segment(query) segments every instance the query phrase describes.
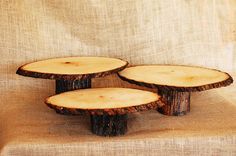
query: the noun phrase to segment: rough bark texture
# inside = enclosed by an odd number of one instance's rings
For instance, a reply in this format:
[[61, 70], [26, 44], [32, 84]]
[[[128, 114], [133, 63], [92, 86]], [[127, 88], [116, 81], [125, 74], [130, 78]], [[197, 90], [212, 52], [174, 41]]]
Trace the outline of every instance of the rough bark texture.
[[124, 135], [127, 131], [127, 114], [123, 114], [125, 115], [91, 115], [91, 131], [95, 134], [102, 136], [113, 136]]
[[86, 79], [82, 80], [56, 80], [56, 94], [62, 93], [63, 92], [70, 91], [74, 90], [79, 89], [91, 88], [91, 79]]
[[[119, 73], [118, 74], [119, 77], [123, 80], [133, 84], [150, 88], [157, 88], [163, 90], [175, 91], [184, 92], [191, 92], [202, 91], [215, 88], [224, 87], [230, 85], [232, 82], [233, 84], [233, 79], [229, 74], [215, 69], [210, 69], [213, 70], [218, 71], [224, 73], [228, 75], [228, 78], [224, 80], [218, 82], [206, 84], [204, 85], [191, 87], [177, 86], [171, 86], [156, 84], [144, 82], [140, 82], [132, 79], [130, 79], [124, 76]], [[204, 68], [202, 67], [196, 67], [199, 68]], [[181, 66], [185, 66], [183, 65], [178, 65]]]
[[161, 107], [157, 109], [159, 112], [165, 115], [175, 116], [186, 115], [190, 110], [190, 92], [183, 92], [173, 91], [163, 90], [159, 89], [158, 92], [159, 95], [161, 95], [163, 100], [165, 104]]
[[129, 107], [116, 108], [110, 109], [85, 109], [69, 108], [57, 106], [53, 104], [49, 103], [48, 104], [46, 99], [46, 102], [47, 106], [55, 110], [57, 113], [69, 115], [81, 115], [83, 112], [83, 114], [100, 115], [121, 115], [125, 114], [130, 113], [141, 111], [151, 110], [152, 109], [156, 109], [159, 107], [163, 106], [164, 104], [161, 98], [157, 101], [146, 104]]

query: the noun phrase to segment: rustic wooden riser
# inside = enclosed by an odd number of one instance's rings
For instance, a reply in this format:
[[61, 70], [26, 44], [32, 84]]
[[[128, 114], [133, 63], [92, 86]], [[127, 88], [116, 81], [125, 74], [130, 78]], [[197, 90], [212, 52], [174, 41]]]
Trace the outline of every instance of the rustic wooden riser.
[[81, 89], [73, 91], [70, 91], [55, 95], [47, 98], [45, 102], [50, 108], [54, 109], [57, 113], [69, 115], [80, 115], [81, 113], [90, 115], [91, 123], [91, 131], [95, 134], [101, 136], [115, 136], [124, 135], [127, 131], [127, 115], [130, 113], [149, 110], [154, 109], [163, 105], [160, 96], [153, 92], [135, 89], [127, 88], [92, 88], [88, 89]]
[[166, 104], [157, 110], [161, 113], [167, 115], [174, 116], [178, 116], [187, 114], [190, 110], [190, 92], [196, 92], [203, 91], [215, 88], [224, 87], [230, 85], [233, 81], [232, 77], [228, 73], [220, 71], [219, 70], [193, 66], [177, 65], [142, 65], [138, 66], [129, 67], [118, 73], [118, 76], [123, 80], [136, 85], [143, 86], [150, 88], [157, 89], [159, 94], [162, 98], [162, 101]]
[[159, 112], [165, 115], [176, 116], [186, 115], [190, 110], [190, 92], [181, 92], [175, 91], [161, 90], [159, 88], [158, 93], [158, 94], [162, 96], [162, 100], [164, 101], [165, 105], [157, 109]]
[[56, 80], [56, 94], [62, 93], [63, 92], [75, 90], [80, 89], [91, 88], [91, 79], [85, 79], [83, 80]]
[[92, 133], [97, 134], [95, 135], [106, 136], [115, 136], [124, 135], [127, 131], [127, 114], [123, 114], [125, 115], [91, 115], [91, 129]]

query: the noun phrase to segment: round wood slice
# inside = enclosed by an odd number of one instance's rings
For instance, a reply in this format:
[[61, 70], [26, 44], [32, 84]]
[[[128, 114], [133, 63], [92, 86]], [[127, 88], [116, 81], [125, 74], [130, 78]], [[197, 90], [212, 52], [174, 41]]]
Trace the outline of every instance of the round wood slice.
[[226, 86], [231, 84], [233, 81], [232, 77], [228, 74], [224, 72], [218, 70], [205, 68], [201, 67], [188, 66], [176, 65], [145, 65], [139, 66], [130, 67], [118, 73], [119, 77], [124, 80], [135, 84], [152, 88], [158, 88], [158, 89], [175, 91], [186, 92], [199, 91]]
[[141, 111], [152, 109], [156, 109], [159, 105], [163, 105], [158, 94], [152, 92], [135, 89], [123, 88], [95, 88], [93, 89], [87, 89], [71, 91], [55, 95], [47, 98], [45, 103], [51, 108], [55, 109], [58, 112], [66, 114], [73, 114], [71, 115], [81, 114], [81, 112], [86, 112], [93, 115], [102, 115], [106, 114], [111, 115], [118, 115]]
[[22, 66], [17, 70], [17, 74], [19, 74], [25, 76], [33, 77], [37, 78], [54, 79], [62, 79], [66, 80], [85, 79], [105, 76], [111, 74], [115, 73], [124, 69], [128, 64], [127, 62], [120, 59], [113, 58], [99, 57], [69, 57], [65, 58], [59, 58], [44, 60], [27, 64]]

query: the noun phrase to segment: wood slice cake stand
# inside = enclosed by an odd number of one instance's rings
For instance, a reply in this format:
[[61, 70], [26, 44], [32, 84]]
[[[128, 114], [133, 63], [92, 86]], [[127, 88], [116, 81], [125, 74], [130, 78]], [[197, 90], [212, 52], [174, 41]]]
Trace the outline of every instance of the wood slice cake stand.
[[52, 79], [56, 79], [56, 94], [71, 90], [87, 88], [91, 88], [91, 78], [101, 77], [104, 76], [115, 73], [124, 69], [128, 64], [128, 62], [118, 59], [114, 58], [98, 57], [68, 57], [66, 58], [59, 58], [51, 59], [30, 63], [22, 66], [18, 69], [16, 73], [20, 75], [32, 77], [37, 78]]
[[176, 115], [174, 116], [184, 115], [190, 111], [190, 92], [201, 91], [225, 86], [230, 85], [233, 81], [232, 77], [228, 74], [224, 72], [218, 70], [199, 67], [190, 66], [172, 65], [145, 65], [139, 66], [130, 67], [118, 73], [119, 77], [123, 80], [127, 81], [134, 84], [151, 88], [157, 88], [159, 93], [164, 101], [165, 105], [157, 110], [164, 115]]
[[58, 112], [62, 111], [68, 114], [75, 115], [82, 113], [80, 112], [89, 113], [91, 118], [91, 128], [92, 132], [98, 135], [105, 136], [113, 136], [122, 135], [127, 132], [127, 114], [139, 111], [143, 111], [151, 109], [155, 109], [162, 104], [158, 94], [152, 92], [135, 89], [123, 88], [94, 88], [92, 89], [87, 89], [71, 91], [55, 95], [47, 98], [45, 102], [50, 108], [54, 109]]

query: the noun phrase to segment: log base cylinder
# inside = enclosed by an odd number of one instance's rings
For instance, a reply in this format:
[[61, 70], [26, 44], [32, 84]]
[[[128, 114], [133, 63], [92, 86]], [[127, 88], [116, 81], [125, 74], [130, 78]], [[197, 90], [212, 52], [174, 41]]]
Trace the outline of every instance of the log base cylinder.
[[74, 90], [79, 89], [91, 88], [91, 79], [86, 79], [82, 80], [56, 80], [56, 94], [62, 93], [63, 92], [70, 91]]
[[158, 109], [159, 112], [165, 115], [173, 116], [177, 116], [186, 115], [190, 110], [190, 92], [182, 92], [174, 91], [162, 90], [158, 90], [158, 94], [162, 96], [163, 100], [165, 103], [165, 105], [159, 108]]
[[123, 114], [125, 115], [91, 115], [91, 129], [92, 133], [93, 133], [100, 136], [113, 136], [124, 135], [127, 131], [127, 114]]

